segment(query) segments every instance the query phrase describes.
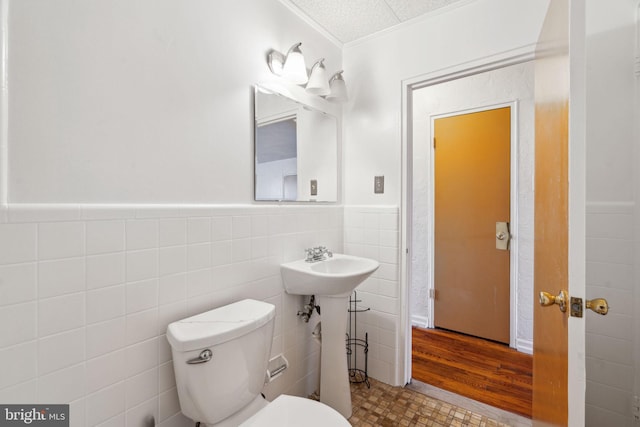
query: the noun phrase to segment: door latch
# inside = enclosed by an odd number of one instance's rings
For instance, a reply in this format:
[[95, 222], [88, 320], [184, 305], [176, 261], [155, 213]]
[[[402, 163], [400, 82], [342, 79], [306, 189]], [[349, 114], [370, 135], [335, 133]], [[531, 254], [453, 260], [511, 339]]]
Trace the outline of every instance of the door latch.
[[582, 298], [576, 297], [570, 297], [570, 315], [571, 317], [575, 317], [582, 318], [583, 316], [583, 302]]
[[496, 249], [501, 250], [509, 250], [509, 243], [511, 239], [511, 236], [509, 228], [509, 222], [496, 222]]
[[[609, 310], [609, 306], [607, 300], [603, 298], [599, 298], [592, 300], [586, 300], [585, 304], [586, 308], [591, 310], [598, 314], [602, 315], [606, 315]], [[574, 317], [583, 318], [583, 299], [578, 297], [570, 297], [570, 316]]]

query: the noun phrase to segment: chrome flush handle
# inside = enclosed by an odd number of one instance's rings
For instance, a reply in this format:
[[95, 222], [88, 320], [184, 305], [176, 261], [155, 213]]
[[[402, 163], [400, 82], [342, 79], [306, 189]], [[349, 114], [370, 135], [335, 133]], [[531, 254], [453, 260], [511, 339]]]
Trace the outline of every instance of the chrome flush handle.
[[210, 349], [206, 349], [202, 351], [198, 357], [191, 359], [186, 362], [188, 364], [198, 364], [205, 363], [211, 360], [212, 358], [212, 352]]

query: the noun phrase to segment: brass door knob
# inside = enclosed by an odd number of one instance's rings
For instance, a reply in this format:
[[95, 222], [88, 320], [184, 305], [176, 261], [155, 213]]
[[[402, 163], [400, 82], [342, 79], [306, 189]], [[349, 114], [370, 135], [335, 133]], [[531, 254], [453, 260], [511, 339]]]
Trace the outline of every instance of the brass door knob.
[[568, 293], [562, 289], [557, 296], [555, 296], [545, 291], [541, 291], [539, 295], [539, 302], [541, 306], [549, 306], [557, 304], [562, 312], [565, 312], [566, 310], [568, 299]]
[[591, 300], [586, 300], [586, 308], [591, 310], [601, 315], [605, 315], [608, 313], [609, 307], [607, 300], [603, 298], [599, 298]]

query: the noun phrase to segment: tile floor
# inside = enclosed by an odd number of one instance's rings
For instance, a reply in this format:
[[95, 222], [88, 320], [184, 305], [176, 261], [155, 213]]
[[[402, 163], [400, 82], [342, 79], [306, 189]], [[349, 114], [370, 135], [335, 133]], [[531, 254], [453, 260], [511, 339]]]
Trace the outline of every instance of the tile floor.
[[485, 415], [464, 408], [420, 393], [420, 386], [395, 387], [370, 379], [371, 388], [367, 388], [364, 383], [351, 385], [352, 394], [353, 414], [349, 421], [352, 426], [363, 427], [373, 427], [378, 426], [385, 427], [408, 426], [422, 427], [431, 426], [518, 426], [523, 425], [521, 420], [503, 422]]

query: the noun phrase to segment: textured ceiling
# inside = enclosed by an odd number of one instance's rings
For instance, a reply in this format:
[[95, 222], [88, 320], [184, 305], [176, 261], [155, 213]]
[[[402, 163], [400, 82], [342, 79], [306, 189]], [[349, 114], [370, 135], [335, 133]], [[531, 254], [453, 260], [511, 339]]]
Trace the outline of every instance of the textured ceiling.
[[280, 0], [284, 3], [289, 3], [306, 15], [342, 43], [347, 43], [399, 24], [403, 22], [463, 0]]

